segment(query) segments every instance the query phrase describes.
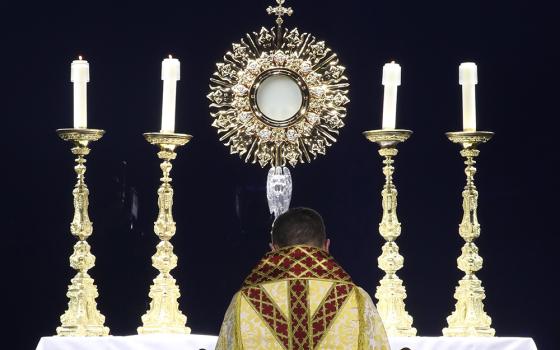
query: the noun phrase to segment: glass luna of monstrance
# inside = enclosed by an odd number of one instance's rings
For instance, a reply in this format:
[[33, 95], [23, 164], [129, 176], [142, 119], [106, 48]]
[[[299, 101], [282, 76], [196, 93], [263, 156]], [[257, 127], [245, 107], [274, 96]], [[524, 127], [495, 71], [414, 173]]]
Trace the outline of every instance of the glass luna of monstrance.
[[[288, 73], [281, 70], [273, 70], [263, 77], [261, 81], [254, 85], [255, 96], [256, 112], [262, 119], [267, 121], [272, 125], [288, 125], [298, 117], [301, 113], [304, 106], [304, 97], [301, 84]], [[285, 166], [271, 166], [268, 173], [266, 189], [268, 202], [270, 213], [276, 217], [289, 209], [292, 191], [292, 181], [289, 169]]]

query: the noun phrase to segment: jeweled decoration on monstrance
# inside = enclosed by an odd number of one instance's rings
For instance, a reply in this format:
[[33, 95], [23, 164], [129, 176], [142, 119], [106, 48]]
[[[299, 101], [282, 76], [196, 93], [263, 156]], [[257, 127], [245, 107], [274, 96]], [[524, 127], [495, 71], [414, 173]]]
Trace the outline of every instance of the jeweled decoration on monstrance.
[[267, 195], [271, 212], [277, 215], [288, 209], [291, 196], [291, 179], [288, 166], [294, 167], [299, 163], [309, 162], [325, 152], [335, 141], [339, 131], [344, 125], [348, 100], [348, 79], [344, 75], [345, 67], [340, 65], [337, 55], [322, 41], [307, 33], [300, 34], [297, 28], [291, 29], [282, 27], [284, 15], [292, 15], [293, 9], [284, 7], [284, 0], [276, 0], [278, 6], [266, 8], [269, 14], [277, 16], [276, 27], [269, 29], [262, 27], [260, 31], [247, 34], [226, 53], [210, 80], [210, 104], [213, 126], [217, 128], [221, 141], [230, 148], [231, 154], [238, 154], [245, 162], [258, 163], [263, 167], [272, 166], [268, 176]]

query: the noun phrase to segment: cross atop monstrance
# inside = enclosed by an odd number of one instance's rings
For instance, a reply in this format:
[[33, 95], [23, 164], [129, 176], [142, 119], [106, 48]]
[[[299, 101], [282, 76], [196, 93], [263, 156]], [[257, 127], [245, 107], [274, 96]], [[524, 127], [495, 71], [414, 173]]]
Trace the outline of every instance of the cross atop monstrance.
[[285, 2], [285, 0], [276, 0], [278, 6], [274, 7], [270, 6], [267, 8], [267, 12], [269, 15], [273, 15], [277, 16], [276, 22], [279, 26], [282, 25], [283, 21], [282, 16], [286, 15], [291, 16], [293, 13], [293, 9], [290, 7], [287, 8], [282, 6]]

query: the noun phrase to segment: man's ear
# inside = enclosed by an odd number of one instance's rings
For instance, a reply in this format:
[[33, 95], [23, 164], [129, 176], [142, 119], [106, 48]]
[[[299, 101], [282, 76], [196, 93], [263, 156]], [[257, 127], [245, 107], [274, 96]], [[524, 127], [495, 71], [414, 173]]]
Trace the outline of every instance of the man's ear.
[[324, 250], [328, 253], [329, 253], [330, 245], [330, 239], [326, 239], [324, 242], [323, 246], [323, 250]]

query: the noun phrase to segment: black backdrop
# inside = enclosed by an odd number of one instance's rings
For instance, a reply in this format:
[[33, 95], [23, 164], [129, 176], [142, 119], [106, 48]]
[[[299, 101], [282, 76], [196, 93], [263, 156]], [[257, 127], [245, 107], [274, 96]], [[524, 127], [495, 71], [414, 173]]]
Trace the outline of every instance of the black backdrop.
[[[177, 233], [173, 241], [181, 263], [174, 273], [182, 290], [181, 306], [194, 333], [216, 334], [229, 299], [257, 259], [267, 250], [270, 221], [265, 200], [266, 171], [228, 154], [212, 127], [205, 96], [214, 64], [244, 33], [274, 24], [264, 10], [272, 1], [154, 1], [105, 4], [98, 2], [41, 2], [2, 6], [2, 121], [5, 127], [2, 137], [3, 231], [3, 301], [8, 307], [3, 316], [16, 343], [10, 348], [33, 349], [40, 336], [52, 335], [67, 304], [65, 294], [72, 272], [67, 262], [74, 241], [69, 232], [72, 209], [71, 190], [75, 179], [69, 145], [58, 139], [54, 131], [72, 124], [72, 95], [69, 63], [80, 53], [90, 62], [89, 126], [108, 130], [105, 138], [94, 144], [87, 172], [94, 232], [90, 240], [98, 262], [92, 272], [101, 292], [97, 302], [113, 335], [134, 334], [147, 307], [147, 291], [156, 271], [149, 265], [157, 240], [151, 228], [156, 214], [156, 190], [160, 173], [154, 148], [145, 142], [141, 133], [159, 130], [161, 101], [160, 60], [170, 53], [181, 59], [182, 77], [178, 89], [176, 130], [194, 135], [193, 141], [180, 151], [173, 171]], [[460, 195], [465, 178], [457, 147], [445, 139], [444, 132], [461, 129], [461, 104], [457, 68], [461, 61], [476, 61], [479, 67], [478, 128], [496, 132], [495, 138], [481, 148], [477, 178], [480, 195], [479, 216], [483, 232], [478, 242], [485, 265], [479, 274], [487, 290], [486, 309], [499, 336], [533, 336], [541, 349], [553, 349], [558, 343], [557, 292], [557, 199], [555, 165], [557, 158], [558, 29], [554, 9], [542, 2], [508, 1], [324, 1], [288, 1], [296, 13], [286, 23], [322, 38], [338, 53], [351, 82], [349, 113], [338, 142], [324, 157], [295, 169], [293, 206], [310, 206], [323, 213], [332, 243], [332, 252], [358, 283], [372, 294], [381, 275], [376, 262], [382, 241], [377, 231], [381, 211], [379, 193], [383, 182], [376, 146], [366, 141], [360, 132], [379, 127], [382, 101], [381, 66], [393, 58], [403, 66], [402, 85], [399, 89], [398, 126], [415, 131], [413, 137], [400, 147], [396, 177], [403, 234], [398, 241], [406, 263], [400, 274], [408, 289], [407, 307], [421, 335], [439, 335], [454, 304], [453, 291], [461, 275], [455, 265], [462, 241], [456, 232], [461, 213]]]

